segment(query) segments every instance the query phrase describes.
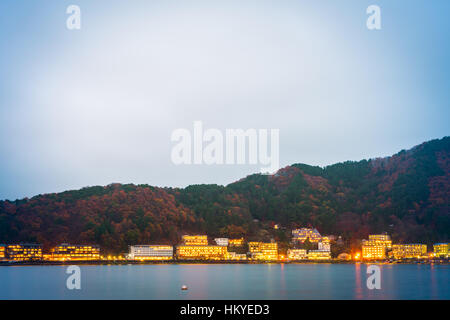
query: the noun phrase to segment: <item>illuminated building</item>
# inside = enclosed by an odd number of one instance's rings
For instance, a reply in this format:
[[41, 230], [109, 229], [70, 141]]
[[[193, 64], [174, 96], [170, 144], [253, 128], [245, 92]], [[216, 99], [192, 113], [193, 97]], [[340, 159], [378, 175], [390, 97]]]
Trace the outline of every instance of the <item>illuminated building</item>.
[[369, 235], [369, 240], [363, 240], [362, 245], [362, 258], [368, 260], [375, 260], [386, 259], [387, 250], [392, 248], [392, 242], [390, 236], [386, 234], [378, 234], [374, 235]]
[[329, 260], [331, 259], [331, 255], [330, 251], [326, 250], [309, 250], [307, 256], [309, 260]]
[[237, 239], [229, 239], [228, 244], [229, 246], [234, 247], [240, 247], [244, 245], [244, 238], [241, 238]]
[[0, 260], [2, 260], [6, 258], [6, 245], [0, 245]]
[[289, 260], [302, 260], [307, 259], [307, 250], [305, 249], [289, 249], [287, 252], [287, 256]]
[[437, 257], [447, 258], [449, 257], [450, 245], [449, 243], [438, 243], [433, 245], [434, 252], [434, 256]]
[[173, 246], [165, 245], [137, 245], [135, 246], [130, 246], [129, 251], [128, 258], [131, 260], [138, 260], [142, 261], [147, 260], [152, 260], [156, 261], [161, 260], [169, 260], [173, 259]]
[[424, 244], [396, 244], [398, 245], [393, 245], [393, 254], [395, 259], [401, 259], [420, 258], [427, 255], [427, 246]]
[[380, 245], [384, 246], [388, 249], [391, 249], [392, 247], [392, 241], [389, 235], [385, 234], [378, 234], [376, 235], [369, 235], [369, 240], [368, 242], [372, 245]]
[[229, 241], [228, 238], [215, 238], [215, 241], [217, 245], [222, 246], [228, 246]]
[[41, 245], [37, 244], [17, 244], [13, 245], [7, 245], [6, 250], [6, 257], [10, 260], [19, 261], [42, 260], [42, 249]]
[[102, 260], [111, 261], [121, 260], [125, 260], [125, 258], [124, 257], [120, 255], [118, 256], [113, 256], [110, 255], [106, 256], [100, 256], [101, 261]]
[[228, 260], [247, 260], [247, 255], [245, 254], [240, 254], [233, 252], [228, 252], [227, 259]]
[[308, 228], [302, 228], [300, 229], [296, 229], [292, 230], [293, 241], [299, 243], [303, 243], [309, 238], [310, 243], [315, 243], [319, 242], [322, 238], [322, 237], [315, 227], [314, 229]]
[[253, 242], [249, 242], [248, 244], [252, 259], [257, 260], [278, 260], [278, 248], [277, 243], [273, 243]]
[[378, 245], [364, 244], [362, 246], [362, 258], [368, 260], [386, 259], [386, 247], [382, 245]]
[[206, 235], [183, 235], [182, 240], [184, 245], [188, 246], [197, 245], [208, 245], [208, 240]]
[[100, 249], [98, 246], [86, 245], [80, 245], [62, 244], [50, 250], [50, 254], [43, 255], [45, 260], [56, 261], [76, 260], [80, 261], [93, 260], [100, 260]]
[[318, 243], [318, 249], [321, 250], [326, 251], [330, 251], [331, 249], [330, 241], [328, 237], [322, 237], [320, 241]]
[[178, 259], [195, 260], [226, 260], [228, 256], [228, 252], [227, 247], [223, 246], [203, 245], [181, 245], [177, 247], [177, 255]]

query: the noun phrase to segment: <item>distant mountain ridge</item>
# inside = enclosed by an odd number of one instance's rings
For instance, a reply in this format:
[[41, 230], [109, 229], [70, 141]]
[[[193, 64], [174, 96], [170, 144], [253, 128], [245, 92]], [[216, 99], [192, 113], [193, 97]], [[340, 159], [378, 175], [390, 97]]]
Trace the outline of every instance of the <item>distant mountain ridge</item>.
[[[128, 245], [139, 243], [176, 243], [184, 232], [201, 232], [213, 236], [246, 237], [251, 239], [266, 240], [274, 238], [282, 242], [288, 242], [290, 228], [305, 226], [315, 226], [321, 233], [339, 235], [349, 240], [365, 238], [369, 233], [388, 232], [397, 242], [413, 242], [432, 243], [436, 241], [449, 241], [450, 234], [450, 136], [420, 144], [409, 150], [403, 150], [390, 157], [339, 163], [322, 168], [303, 164], [294, 164], [281, 169], [273, 176], [254, 174], [226, 186], [212, 185], [194, 185], [183, 188], [159, 188], [146, 185], [120, 184], [91, 187], [54, 194], [41, 195], [28, 199], [13, 201], [0, 201], [0, 242], [37, 242], [50, 246], [61, 242], [84, 243], [96, 243], [111, 251], [124, 251]], [[276, 223], [286, 228], [278, 230], [271, 228]]]

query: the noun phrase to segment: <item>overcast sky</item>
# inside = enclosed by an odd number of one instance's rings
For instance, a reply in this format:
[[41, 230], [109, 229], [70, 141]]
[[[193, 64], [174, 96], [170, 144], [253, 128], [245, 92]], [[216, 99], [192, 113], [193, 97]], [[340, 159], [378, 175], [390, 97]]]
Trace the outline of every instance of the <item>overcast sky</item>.
[[[201, 120], [205, 128], [280, 129], [280, 166], [301, 163], [322, 166], [342, 161], [387, 156], [425, 141], [449, 135], [450, 58], [450, 1], [372, 1], [223, 1], [109, 1], [91, 0], [51, 1], [1, 0], [0, 6], [0, 199], [13, 199], [115, 182], [184, 187], [189, 184], [210, 183], [227, 184], [260, 170], [256, 165], [174, 165], [171, 161], [171, 133], [178, 128], [193, 130], [193, 121]], [[371, 31], [366, 28], [366, 9], [371, 3], [381, 6], [382, 30]], [[81, 30], [66, 30], [66, 9], [71, 3], [81, 7]]]

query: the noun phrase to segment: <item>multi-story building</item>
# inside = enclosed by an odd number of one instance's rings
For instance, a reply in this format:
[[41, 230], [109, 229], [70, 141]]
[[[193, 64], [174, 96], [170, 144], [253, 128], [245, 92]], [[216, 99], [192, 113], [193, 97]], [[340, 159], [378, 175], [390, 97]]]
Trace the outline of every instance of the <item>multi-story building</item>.
[[208, 245], [208, 240], [206, 235], [183, 235], [182, 238], [183, 244], [187, 246], [198, 245]]
[[215, 238], [215, 241], [217, 245], [222, 246], [228, 246], [229, 240], [228, 238]]
[[395, 259], [402, 259], [421, 258], [427, 255], [427, 246], [424, 244], [395, 244], [397, 245], [393, 245], [393, 255]]
[[330, 260], [331, 258], [331, 254], [329, 250], [309, 250], [307, 256], [309, 260]]
[[44, 259], [52, 261], [59, 261], [76, 260], [80, 261], [95, 260], [100, 260], [100, 250], [99, 246], [93, 245], [80, 245], [64, 244], [63, 244], [51, 249], [49, 254], [44, 254]]
[[304, 228], [299, 228], [301, 229], [296, 229], [292, 230], [292, 233], [293, 241], [299, 243], [304, 243], [308, 238], [311, 243], [315, 243], [319, 242], [322, 238], [321, 234], [316, 230], [318, 229]]
[[227, 247], [223, 246], [203, 245], [181, 245], [177, 247], [177, 255], [178, 259], [185, 260], [226, 260], [228, 256], [228, 252]]
[[434, 256], [437, 257], [443, 258], [447, 258], [449, 257], [450, 245], [449, 243], [437, 243], [433, 245], [434, 252]]
[[307, 259], [307, 250], [305, 249], [289, 249], [287, 252], [287, 256], [289, 260], [302, 260]]
[[369, 240], [363, 240], [362, 245], [362, 258], [368, 260], [375, 260], [386, 259], [387, 250], [392, 249], [392, 242], [390, 236], [386, 234], [378, 234], [374, 235], [369, 235]]
[[391, 249], [392, 247], [392, 241], [389, 235], [385, 234], [378, 234], [374, 235], [369, 235], [369, 243], [373, 245], [380, 245], [384, 246], [388, 249]]
[[0, 260], [4, 260], [6, 257], [6, 245], [4, 245], [0, 244]]
[[386, 257], [386, 247], [382, 245], [363, 244], [362, 247], [362, 258], [368, 260], [378, 260], [385, 259]]
[[247, 260], [247, 255], [245, 254], [240, 254], [233, 252], [228, 252], [227, 260]]
[[277, 243], [272, 243], [254, 242], [250, 242], [248, 243], [250, 252], [252, 260], [265, 260], [269, 261], [278, 260], [278, 248]]
[[136, 245], [134, 246], [130, 246], [129, 249], [128, 259], [133, 260], [145, 261], [148, 260], [154, 261], [165, 260], [173, 260], [173, 246], [167, 245]]
[[326, 251], [330, 251], [331, 249], [330, 241], [328, 237], [322, 237], [320, 241], [318, 243], [318, 249], [321, 250]]
[[42, 248], [40, 244], [15, 244], [11, 245], [6, 245], [6, 256], [9, 260], [18, 261], [23, 261], [42, 260]]
[[229, 239], [228, 244], [231, 247], [240, 247], [244, 246], [245, 242], [244, 243], [244, 238], [240, 238], [238, 239]]

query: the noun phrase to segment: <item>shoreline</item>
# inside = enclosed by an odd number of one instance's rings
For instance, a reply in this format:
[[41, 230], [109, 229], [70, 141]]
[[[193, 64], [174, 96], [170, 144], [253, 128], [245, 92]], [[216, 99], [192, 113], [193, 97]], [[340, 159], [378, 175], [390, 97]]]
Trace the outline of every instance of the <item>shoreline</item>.
[[0, 261], [0, 267], [15, 266], [51, 266], [90, 265], [94, 266], [107, 265], [162, 265], [173, 264], [178, 265], [191, 264], [209, 264], [213, 265], [220, 264], [355, 264], [385, 264], [389, 265], [402, 264], [430, 264], [449, 265], [450, 262], [447, 258], [443, 260], [433, 260], [429, 261], [417, 260], [385, 261], [349, 261], [327, 260], [309, 260], [301, 261], [303, 260], [291, 261], [217, 261], [195, 260], [177, 260], [155, 261], [129, 261], [125, 260], [111, 261], [100, 260], [96, 261], [21, 261]]

